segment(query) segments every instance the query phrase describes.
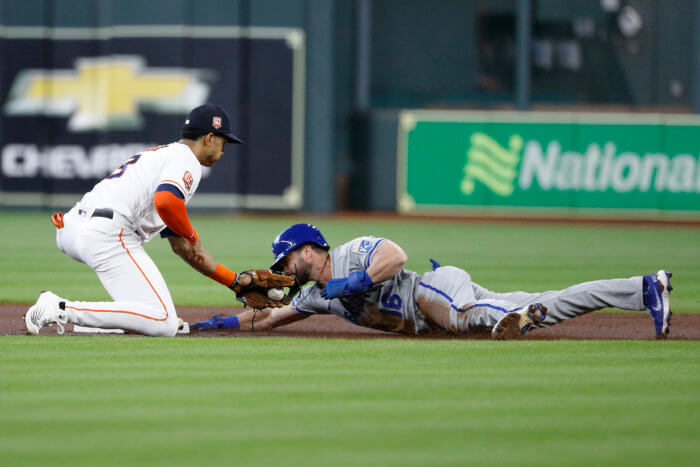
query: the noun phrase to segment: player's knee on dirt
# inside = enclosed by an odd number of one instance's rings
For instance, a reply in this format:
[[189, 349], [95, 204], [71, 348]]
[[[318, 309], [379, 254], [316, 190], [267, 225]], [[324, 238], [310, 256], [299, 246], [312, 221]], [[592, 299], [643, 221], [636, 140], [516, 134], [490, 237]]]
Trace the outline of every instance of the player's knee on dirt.
[[140, 332], [147, 335], [157, 337], [172, 337], [176, 335], [179, 327], [179, 322], [175, 308], [168, 307], [167, 312], [160, 303], [158, 304], [152, 304], [153, 310], [150, 314], [151, 317], [145, 325], [145, 329]]
[[177, 333], [179, 324], [177, 318], [173, 319], [169, 319], [165, 321], [157, 323], [159, 324], [152, 327], [152, 332], [148, 334], [155, 337], [174, 337]]

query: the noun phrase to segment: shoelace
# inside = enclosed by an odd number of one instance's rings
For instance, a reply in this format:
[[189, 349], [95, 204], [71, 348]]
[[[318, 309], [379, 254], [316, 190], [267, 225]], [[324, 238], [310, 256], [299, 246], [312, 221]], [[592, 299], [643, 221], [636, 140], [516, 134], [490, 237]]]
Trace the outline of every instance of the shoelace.
[[65, 328], [63, 324], [57, 321], [55, 322], [49, 323], [45, 326], [49, 327], [53, 325], [54, 323], [56, 324], [57, 334], [62, 335], [64, 334], [65, 330]]
[[42, 324], [39, 320], [41, 316], [41, 310], [37, 309], [33, 309], [30, 316], [30, 320], [36, 325], [40, 327], [42, 326]]
[[65, 333], [65, 327], [64, 325], [67, 321], [67, 316], [63, 315], [57, 315], [54, 322], [39, 321], [42, 314], [41, 310], [36, 309], [31, 312], [30, 320], [40, 328], [44, 326], [50, 326], [55, 323], [57, 327], [57, 334], [62, 335]]

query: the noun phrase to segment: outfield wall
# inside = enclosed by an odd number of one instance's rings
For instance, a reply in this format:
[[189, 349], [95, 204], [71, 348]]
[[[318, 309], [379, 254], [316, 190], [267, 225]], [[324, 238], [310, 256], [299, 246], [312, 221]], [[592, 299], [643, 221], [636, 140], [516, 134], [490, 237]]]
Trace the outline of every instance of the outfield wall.
[[66, 207], [74, 203], [78, 196], [142, 148], [176, 140], [188, 109], [205, 102], [217, 102], [229, 111], [235, 132], [248, 143], [231, 149], [213, 171], [205, 171], [202, 186], [193, 202], [194, 207], [308, 210], [321, 212], [334, 210], [333, 147], [333, 33], [334, 3], [323, 0], [153, 0], [147, 3], [137, 0], [5, 0], [0, 3], [0, 58], [3, 64], [0, 89], [0, 206]]
[[403, 110], [396, 113], [374, 113], [365, 132], [366, 148], [371, 155], [364, 164], [370, 173], [386, 173], [387, 167], [392, 166], [395, 180], [355, 187], [365, 195], [369, 206], [376, 209], [395, 209], [403, 213], [432, 212], [472, 213], [476, 211], [507, 212], [562, 212], [574, 215], [586, 213], [656, 216], [675, 215], [700, 215], [700, 117], [652, 114], [614, 114], [576, 113], [425, 111]]

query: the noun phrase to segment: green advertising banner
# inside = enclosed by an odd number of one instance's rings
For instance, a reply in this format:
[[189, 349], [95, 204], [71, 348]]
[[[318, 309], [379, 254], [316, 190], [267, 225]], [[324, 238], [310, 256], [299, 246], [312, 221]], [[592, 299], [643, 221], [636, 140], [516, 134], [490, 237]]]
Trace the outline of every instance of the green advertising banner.
[[700, 212], [700, 118], [660, 115], [488, 112], [404, 111], [399, 116], [397, 190], [398, 209], [403, 212], [477, 207], [609, 209]]

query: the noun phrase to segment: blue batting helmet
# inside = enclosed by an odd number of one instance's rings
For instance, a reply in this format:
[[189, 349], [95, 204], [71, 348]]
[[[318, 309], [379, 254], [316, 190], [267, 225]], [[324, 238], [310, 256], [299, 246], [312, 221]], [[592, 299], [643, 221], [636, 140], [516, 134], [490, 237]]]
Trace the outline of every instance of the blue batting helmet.
[[281, 232], [272, 243], [272, 253], [274, 258], [274, 262], [270, 269], [274, 270], [280, 261], [288, 254], [300, 246], [306, 243], [313, 243], [327, 250], [330, 248], [323, 236], [318, 228], [310, 224], [295, 224]]

